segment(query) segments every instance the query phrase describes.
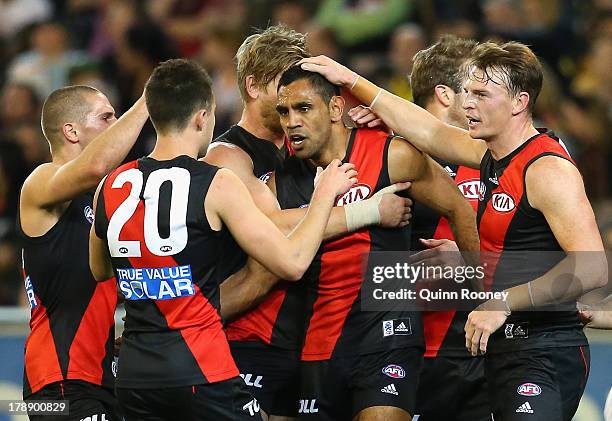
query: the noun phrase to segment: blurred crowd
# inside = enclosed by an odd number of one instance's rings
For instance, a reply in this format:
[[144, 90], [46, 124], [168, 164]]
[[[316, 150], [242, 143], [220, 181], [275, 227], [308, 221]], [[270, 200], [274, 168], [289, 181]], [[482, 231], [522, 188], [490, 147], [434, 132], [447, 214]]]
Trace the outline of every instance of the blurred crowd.
[[[306, 34], [311, 54], [325, 54], [339, 60], [400, 96], [411, 99], [409, 78], [414, 54], [447, 33], [474, 39], [517, 40], [530, 45], [546, 65], [544, 88], [536, 104], [535, 117], [539, 126], [549, 127], [563, 139], [582, 171], [589, 196], [595, 208], [605, 242], [612, 248], [611, 168], [608, 164], [612, 158], [610, 132], [612, 117], [612, 0], [316, 0], [308, 1], [274, 0], [0, 0], [0, 305], [23, 304], [20, 251], [15, 231], [18, 196], [22, 182], [32, 169], [50, 158], [48, 145], [39, 129], [40, 108], [46, 96], [55, 89], [70, 84], [84, 84], [96, 87], [107, 95], [119, 115], [138, 98], [151, 71], [158, 62], [175, 57], [187, 57], [202, 63], [213, 77], [217, 104], [215, 134], [220, 134], [238, 120], [242, 106], [236, 81], [233, 57], [243, 38], [257, 29], [281, 22]], [[128, 159], [147, 154], [154, 141], [152, 127], [147, 125]]]

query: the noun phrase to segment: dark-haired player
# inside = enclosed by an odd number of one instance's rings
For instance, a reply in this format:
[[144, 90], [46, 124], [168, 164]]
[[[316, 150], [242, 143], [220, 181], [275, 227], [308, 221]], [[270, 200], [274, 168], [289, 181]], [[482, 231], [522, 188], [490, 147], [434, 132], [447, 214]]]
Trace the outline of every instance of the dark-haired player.
[[[469, 61], [463, 106], [468, 122], [469, 133], [441, 122], [422, 109], [384, 91], [329, 58], [319, 57], [304, 60], [303, 68], [320, 72], [335, 83], [350, 87], [354, 95], [373, 109], [388, 126], [428, 153], [452, 162], [480, 169], [478, 222], [482, 250], [493, 258], [489, 271], [494, 289], [509, 293], [506, 300], [488, 300], [469, 316], [466, 325], [466, 345], [473, 355], [486, 352], [485, 367], [495, 419], [512, 420], [570, 420], [575, 412], [585, 387], [589, 371], [589, 349], [573, 301], [582, 294], [607, 283], [607, 265], [602, 242], [579, 172], [564, 147], [550, 131], [537, 129], [533, 126], [532, 111], [542, 85], [542, 68], [537, 58], [529, 48], [519, 43], [510, 42], [505, 44], [484, 43], [475, 48]], [[508, 264], [511, 252], [522, 252], [523, 263]], [[533, 252], [557, 253], [554, 261], [541, 261], [546, 255]], [[550, 305], [560, 303], [561, 307], [551, 310]]]
[[24, 360], [24, 400], [69, 400], [69, 416], [60, 419], [80, 419], [95, 416], [109, 420], [119, 419], [115, 409], [113, 371], [114, 315], [117, 299], [115, 280], [96, 283], [89, 268], [88, 259], [89, 230], [93, 221], [93, 191], [102, 178], [123, 160], [133, 145], [147, 117], [144, 96], [117, 122], [113, 108], [104, 94], [89, 86], [70, 86], [53, 91], [45, 101], [42, 110], [41, 127], [51, 149], [52, 162], [42, 164], [32, 172], [22, 187], [19, 206], [18, 228], [23, 244], [22, 254], [26, 293], [31, 307], [30, 333], [26, 341]]
[[[414, 403], [422, 357], [422, 327], [419, 313], [404, 311], [362, 311], [361, 289], [367, 257], [373, 251], [409, 250], [410, 235], [407, 229], [388, 230], [372, 227], [332, 241], [326, 242], [302, 282], [307, 282], [306, 327], [301, 355], [302, 373], [300, 392], [300, 417], [321, 420], [353, 419], [358, 420], [409, 420], [414, 412]], [[395, 182], [411, 182], [411, 196], [449, 219], [461, 250], [477, 250], [478, 242], [473, 211], [443, 169], [404, 140], [378, 130], [346, 128], [342, 121], [344, 102], [334, 86], [318, 74], [293, 67], [284, 73], [279, 82], [277, 110], [280, 116], [280, 121], [295, 154], [275, 176], [273, 180], [278, 199], [283, 209], [306, 205], [311, 198], [315, 166], [323, 166], [335, 159], [354, 164], [359, 169], [359, 184], [338, 200], [339, 206], [358, 202]]]
[[204, 69], [187, 60], [169, 60], [157, 66], [146, 85], [146, 100], [151, 120], [157, 132], [157, 142], [150, 156], [125, 164], [107, 176], [97, 191], [95, 228], [90, 234], [90, 263], [95, 279], [102, 280], [115, 274], [119, 287], [126, 300], [126, 320], [116, 385], [119, 401], [128, 420], [153, 419], [183, 419], [228, 420], [260, 418], [258, 402], [247, 392], [231, 355], [219, 313], [219, 263], [232, 234], [241, 247], [280, 278], [300, 279], [318, 249], [335, 197], [345, 192], [355, 182], [353, 166], [334, 161], [320, 174], [311, 205], [304, 219], [287, 239], [256, 207], [243, 183], [230, 171], [197, 161], [198, 155], [208, 147], [213, 132], [215, 103], [209, 76]]

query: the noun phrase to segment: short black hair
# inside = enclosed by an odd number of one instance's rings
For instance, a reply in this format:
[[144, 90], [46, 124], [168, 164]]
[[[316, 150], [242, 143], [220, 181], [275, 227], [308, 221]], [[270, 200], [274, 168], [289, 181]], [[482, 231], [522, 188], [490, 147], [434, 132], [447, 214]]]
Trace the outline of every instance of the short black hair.
[[286, 86], [296, 81], [305, 79], [309, 81], [311, 85], [322, 98], [325, 103], [329, 103], [332, 97], [340, 95], [340, 88], [330, 82], [320, 74], [315, 72], [311, 72], [303, 69], [298, 65], [297, 65], [290, 68], [283, 73], [279, 81], [277, 91], [283, 86]]
[[213, 102], [212, 80], [204, 68], [198, 64], [184, 59], [172, 59], [161, 63], [155, 68], [146, 85], [146, 103], [152, 123], [158, 132], [181, 131], [186, 127], [190, 118], [197, 110], [202, 109], [210, 110]]

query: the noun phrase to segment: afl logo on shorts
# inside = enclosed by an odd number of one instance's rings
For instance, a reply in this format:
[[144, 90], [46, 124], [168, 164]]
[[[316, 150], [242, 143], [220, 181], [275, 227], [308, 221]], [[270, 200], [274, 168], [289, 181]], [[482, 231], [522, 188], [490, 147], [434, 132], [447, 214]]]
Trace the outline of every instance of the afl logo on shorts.
[[459, 189], [466, 199], [471, 200], [478, 200], [479, 196], [479, 188], [480, 184], [479, 180], [474, 179], [472, 180], [467, 180], [457, 185]]
[[404, 378], [405, 376], [405, 371], [401, 366], [393, 364], [389, 364], [391, 365], [388, 365], [382, 369], [382, 373], [388, 376], [389, 377], [397, 379]]
[[94, 214], [92, 208], [89, 206], [85, 206], [84, 211], [84, 215], [87, 220], [90, 224], [93, 224], [94, 218]]
[[537, 396], [541, 394], [541, 389], [537, 384], [529, 383], [524, 383], [518, 387], [517, 392], [519, 395], [526, 396]]
[[336, 202], [336, 206], [343, 206], [347, 205], [351, 203], [358, 202], [364, 200], [368, 198], [371, 192], [370, 186], [363, 184], [357, 184], [348, 191], [343, 195], [338, 198]]
[[494, 193], [491, 200], [493, 209], [497, 211], [502, 213], [509, 212], [515, 208], [515, 203], [512, 197], [507, 194], [502, 192], [503, 193]]

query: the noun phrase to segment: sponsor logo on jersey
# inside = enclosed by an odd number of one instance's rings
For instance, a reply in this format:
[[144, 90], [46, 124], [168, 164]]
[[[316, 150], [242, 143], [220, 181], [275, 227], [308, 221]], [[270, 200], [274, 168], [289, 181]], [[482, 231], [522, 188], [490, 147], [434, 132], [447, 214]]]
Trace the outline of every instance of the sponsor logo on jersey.
[[467, 180], [457, 185], [459, 189], [466, 199], [471, 200], [478, 200], [479, 196], [479, 188], [480, 184], [479, 180], [473, 179], [471, 180]]
[[400, 378], [404, 378], [405, 376], [405, 371], [401, 366], [393, 364], [389, 364], [391, 365], [388, 365], [382, 369], [382, 373], [388, 376], [389, 377], [398, 379]]
[[299, 413], [302, 414], [317, 413], [320, 411], [319, 410], [316, 406], [316, 399], [301, 399], [299, 400], [300, 404]]
[[399, 395], [394, 384], [389, 384], [389, 385], [382, 388], [381, 391], [381, 392], [389, 394], [398, 395]]
[[515, 412], [518, 413], [530, 413], [530, 414], [534, 413], [534, 411], [531, 406], [529, 402], [525, 402], [525, 403], [518, 407]]
[[240, 375], [244, 381], [247, 386], [258, 388], [262, 388], [263, 387], [261, 383], [263, 379], [263, 376], [259, 375], [255, 375], [248, 373], [242, 374], [244, 373], [240, 373]]
[[383, 321], [383, 337], [395, 335], [410, 335], [412, 334], [410, 318], [406, 318], [404, 319], [397, 319], [393, 320]]
[[94, 214], [93, 210], [90, 206], [86, 205], [84, 209], [84, 215], [87, 220], [90, 224], [93, 224], [94, 220]]
[[513, 323], [505, 324], [504, 332], [506, 339], [528, 338], [528, 323], [515, 324]]
[[478, 195], [478, 200], [480, 201], [484, 201], [485, 196], [486, 192], [486, 187], [485, 183], [481, 181], [480, 183]]
[[541, 389], [537, 384], [531, 383], [523, 383], [517, 388], [517, 392], [519, 395], [526, 396], [537, 396], [541, 394]]
[[513, 198], [509, 195], [503, 192], [499, 193], [494, 193], [491, 200], [492, 202], [492, 206], [496, 211], [504, 213], [513, 210], [515, 207], [515, 203]]
[[258, 414], [260, 410], [260, 406], [257, 400], [258, 399], [253, 398], [252, 400], [245, 404], [242, 408], [244, 410], [248, 412], [251, 417], [254, 417], [257, 412]]
[[24, 279], [24, 283], [26, 294], [30, 307], [31, 310], [37, 307], [38, 306], [34, 290], [33, 291], [33, 286], [29, 275]]
[[449, 176], [454, 178], [457, 175], [455, 171], [449, 166], [445, 166], [444, 169], [449, 175]]
[[265, 184], [269, 180], [273, 173], [274, 172], [270, 171], [260, 176], [259, 179]]
[[343, 206], [347, 205], [351, 203], [358, 202], [364, 200], [368, 198], [370, 194], [372, 189], [366, 184], [361, 183], [355, 185], [348, 191], [343, 195], [338, 198], [336, 202], [336, 206]]
[[195, 293], [190, 265], [156, 268], [129, 268], [116, 270], [118, 286], [127, 300], [141, 300], [145, 299], [162, 300], [189, 296], [193, 296]]

